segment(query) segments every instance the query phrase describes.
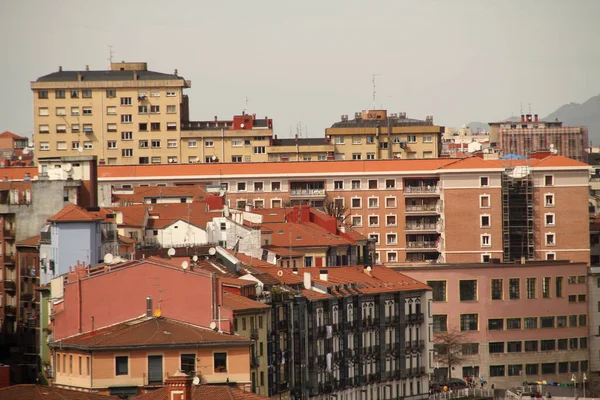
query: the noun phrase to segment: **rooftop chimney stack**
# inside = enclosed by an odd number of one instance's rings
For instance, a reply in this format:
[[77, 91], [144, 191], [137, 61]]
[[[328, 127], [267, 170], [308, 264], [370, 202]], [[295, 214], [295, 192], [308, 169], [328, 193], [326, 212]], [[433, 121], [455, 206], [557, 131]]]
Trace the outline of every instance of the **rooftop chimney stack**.
[[525, 122], [525, 115], [523, 114], [521, 114], [521, 122]]
[[153, 314], [152, 307], [152, 298], [148, 296], [146, 299], [146, 316], [147, 318], [151, 318]]
[[62, 72], [63, 70], [62, 66], [59, 66], [59, 72]]
[[86, 65], [85, 68], [86, 71], [89, 71], [89, 65]]
[[165, 385], [167, 388], [167, 399], [172, 400], [192, 400], [192, 384], [193, 378], [182, 371], [177, 371], [176, 373], [168, 377], [165, 381]]
[[534, 122], [539, 122], [538, 114], [534, 114]]
[[327, 269], [321, 269], [320, 272], [320, 280], [323, 281], [327, 282], [328, 280], [328, 273]]
[[304, 288], [308, 290], [312, 289], [311, 288], [311, 273], [309, 272], [304, 272]]

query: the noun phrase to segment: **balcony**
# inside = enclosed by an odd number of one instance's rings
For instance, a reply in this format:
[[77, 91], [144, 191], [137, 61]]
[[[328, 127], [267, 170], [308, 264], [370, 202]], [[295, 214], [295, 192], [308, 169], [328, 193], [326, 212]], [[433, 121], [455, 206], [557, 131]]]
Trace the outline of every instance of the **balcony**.
[[406, 317], [406, 321], [410, 324], [420, 324], [424, 322], [424, 314], [421, 312], [417, 313], [408, 314]]
[[3, 231], [4, 239], [7, 240], [14, 240], [15, 236], [15, 230], [6, 229]]
[[4, 308], [4, 314], [7, 316], [16, 316], [16, 307], [11, 305], [5, 305]]
[[9, 278], [8, 278], [4, 280], [4, 290], [8, 292], [15, 292], [16, 290], [16, 285], [15, 281]]
[[397, 316], [386, 316], [385, 319], [385, 324], [388, 325], [395, 325], [399, 323], [400, 322], [400, 318]]
[[326, 197], [326, 193], [325, 189], [290, 189], [290, 198], [295, 199], [309, 198], [310, 199], [323, 199]]
[[407, 241], [406, 246], [407, 247], [406, 251], [438, 251], [437, 247], [437, 242], [435, 241], [410, 241], [412, 242]]
[[426, 186], [404, 186], [404, 197], [439, 197], [441, 191], [439, 187], [435, 186], [428, 185]]
[[258, 368], [260, 365], [260, 361], [258, 356], [251, 356], [251, 360], [250, 365], [251, 368]]
[[14, 254], [4, 254], [3, 257], [3, 261], [5, 265], [13, 264], [16, 262], [16, 258]]
[[21, 293], [21, 301], [32, 301], [34, 299], [34, 295], [31, 293]]
[[258, 340], [259, 336], [259, 332], [258, 329], [254, 328], [252, 328], [250, 332], [250, 338], [254, 340]]
[[405, 215], [436, 215], [440, 213], [440, 209], [436, 203], [432, 203], [430, 204], [416, 204], [418, 205], [406, 204], [405, 207]]

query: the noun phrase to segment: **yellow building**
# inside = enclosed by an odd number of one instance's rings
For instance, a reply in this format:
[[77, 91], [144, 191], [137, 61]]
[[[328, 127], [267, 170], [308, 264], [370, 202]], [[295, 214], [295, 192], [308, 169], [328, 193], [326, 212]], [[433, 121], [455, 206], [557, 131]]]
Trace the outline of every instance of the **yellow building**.
[[40, 158], [80, 155], [96, 155], [102, 164], [123, 164], [174, 163], [181, 162], [180, 129], [181, 115], [188, 112], [181, 109], [187, 102], [182, 89], [191, 87], [191, 83], [178, 75], [177, 70], [172, 74], [149, 71], [146, 63], [123, 63], [112, 63], [110, 70], [90, 71], [88, 67], [82, 71], [59, 71], [41, 77], [30, 84], [34, 97], [34, 137], [36, 149], [36, 161]]
[[391, 159], [437, 158], [440, 153], [440, 141], [445, 127], [433, 125], [433, 117], [429, 116], [424, 120], [419, 120], [407, 118], [405, 113], [392, 113], [388, 114], [386, 110], [370, 110], [355, 113], [355, 119], [349, 120], [347, 115], [343, 115], [340, 122], [336, 122], [330, 128], [326, 129], [326, 135], [335, 146], [335, 159], [342, 160]]

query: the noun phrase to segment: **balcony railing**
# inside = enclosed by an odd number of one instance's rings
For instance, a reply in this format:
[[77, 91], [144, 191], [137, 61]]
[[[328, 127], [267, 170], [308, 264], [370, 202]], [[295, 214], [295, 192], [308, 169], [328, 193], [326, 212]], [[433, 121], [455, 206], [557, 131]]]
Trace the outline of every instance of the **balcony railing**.
[[4, 237], [5, 239], [14, 238], [15, 236], [15, 230], [5, 229], [3, 232]]
[[258, 340], [259, 336], [259, 332], [258, 329], [254, 328], [252, 328], [250, 332], [250, 338], [254, 340]]
[[435, 249], [437, 246], [437, 242], [433, 241], [416, 241], [412, 242], [407, 242], [407, 248], [418, 249]]
[[10, 316], [16, 316], [16, 307], [11, 305], [5, 305], [4, 307], [4, 311], [5, 315]]
[[4, 254], [3, 256], [3, 260], [4, 264], [14, 264], [16, 260], [16, 258], [14, 254]]
[[5, 279], [4, 282], [4, 287], [5, 291], [10, 291], [14, 292], [16, 289], [16, 284], [14, 280], [10, 279]]
[[423, 204], [421, 205], [406, 205], [405, 208], [405, 212], [437, 212], [437, 208], [436, 204]]
[[326, 193], [325, 189], [290, 189], [290, 196], [293, 197], [325, 197]]
[[420, 313], [415, 313], [409, 314], [406, 316], [406, 320], [411, 324], [423, 323], [424, 321], [424, 315], [421, 311]]
[[34, 299], [34, 295], [31, 293], [21, 293], [21, 300], [24, 301], [32, 301]]
[[437, 226], [435, 223], [428, 223], [424, 224], [408, 224], [405, 226], [405, 230], [415, 230], [419, 231], [426, 230], [436, 230]]
[[404, 192], [410, 194], [433, 194], [440, 193], [439, 187], [435, 186], [405, 186], [404, 188]]

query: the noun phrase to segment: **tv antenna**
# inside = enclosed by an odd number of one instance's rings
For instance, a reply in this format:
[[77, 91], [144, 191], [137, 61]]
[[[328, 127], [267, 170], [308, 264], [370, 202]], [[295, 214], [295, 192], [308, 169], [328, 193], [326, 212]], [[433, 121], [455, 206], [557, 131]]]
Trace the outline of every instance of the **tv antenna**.
[[372, 74], [372, 95], [373, 107], [375, 106], [376, 96], [376, 76], [380, 76], [383, 74]]
[[113, 58], [114, 53], [113, 50], [113, 45], [108, 45], [109, 51], [109, 57], [108, 59], [110, 63], [109, 68], [110, 69], [112, 68]]
[[245, 98], [245, 105], [244, 112], [247, 112], [248, 108], [248, 104], [250, 101], [248, 97], [246, 95]]

